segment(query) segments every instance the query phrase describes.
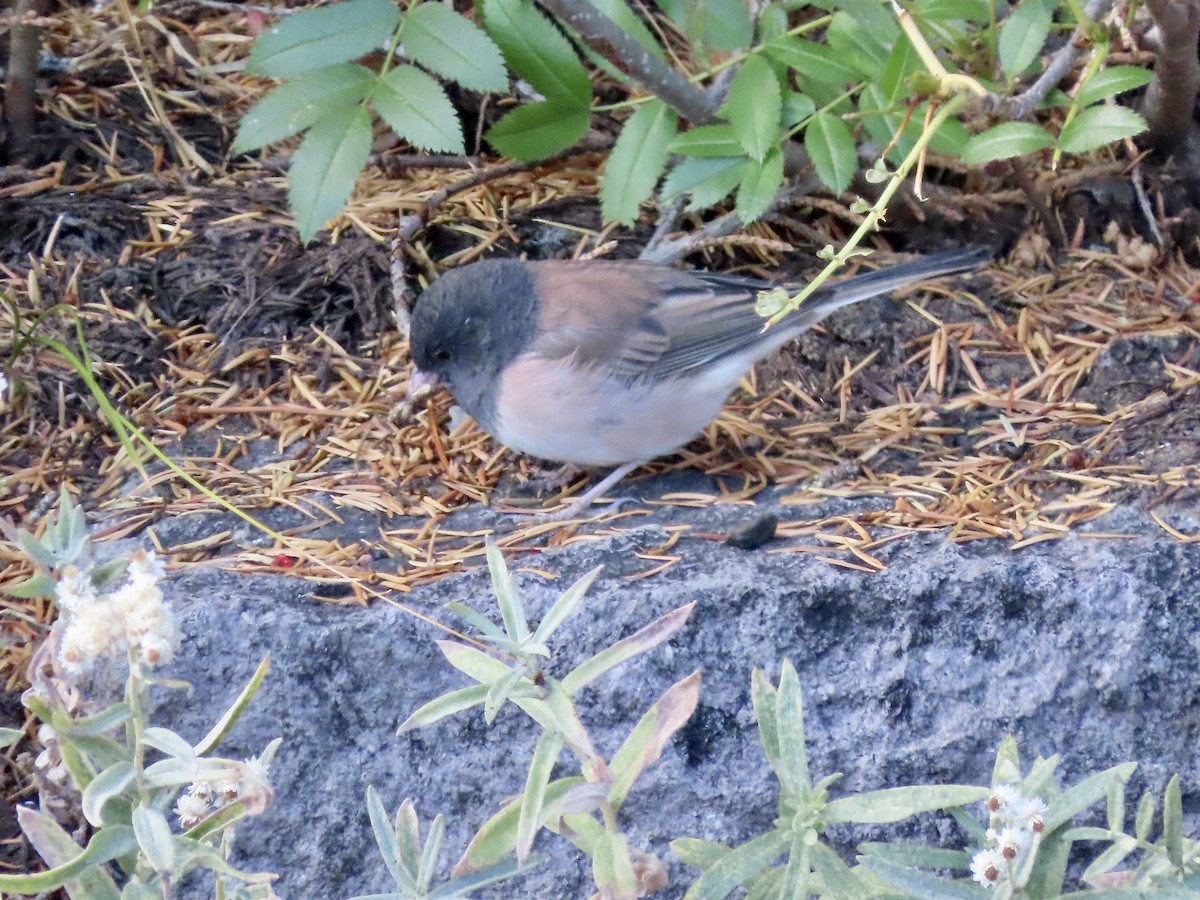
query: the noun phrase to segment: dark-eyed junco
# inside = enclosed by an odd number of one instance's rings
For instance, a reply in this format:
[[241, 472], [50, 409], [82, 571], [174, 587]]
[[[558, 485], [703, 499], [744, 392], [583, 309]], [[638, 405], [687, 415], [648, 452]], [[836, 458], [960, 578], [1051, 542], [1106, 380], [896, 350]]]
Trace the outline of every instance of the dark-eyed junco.
[[818, 289], [794, 312], [770, 329], [755, 311], [756, 293], [771, 286], [754, 279], [626, 261], [558, 261], [484, 260], [445, 273], [419, 297], [411, 318], [410, 347], [416, 370], [408, 391], [440, 382], [481, 427], [509, 447], [546, 459], [590, 466], [619, 467], [557, 517], [572, 517], [638, 465], [682, 447], [714, 419], [741, 377], [759, 360], [836, 310], [922, 280], [973, 270], [988, 262], [990, 251], [972, 249], [945, 252], [846, 279]]

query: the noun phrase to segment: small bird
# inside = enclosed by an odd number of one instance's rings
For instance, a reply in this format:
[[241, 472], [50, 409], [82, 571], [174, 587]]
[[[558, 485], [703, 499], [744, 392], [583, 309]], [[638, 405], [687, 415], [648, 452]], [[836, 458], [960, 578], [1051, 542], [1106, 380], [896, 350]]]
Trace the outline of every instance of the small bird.
[[409, 339], [416, 370], [409, 384], [409, 396], [440, 383], [481, 427], [508, 447], [545, 459], [586, 466], [617, 466], [611, 474], [553, 518], [573, 518], [638, 465], [681, 448], [715, 419], [728, 396], [752, 365], [838, 309], [923, 280], [975, 270], [992, 258], [989, 249], [947, 251], [822, 286], [777, 324], [767, 328], [755, 308], [757, 293], [773, 286], [751, 278], [675, 268], [634, 261], [526, 261], [502, 258], [476, 262], [445, 273], [420, 296], [412, 313]]

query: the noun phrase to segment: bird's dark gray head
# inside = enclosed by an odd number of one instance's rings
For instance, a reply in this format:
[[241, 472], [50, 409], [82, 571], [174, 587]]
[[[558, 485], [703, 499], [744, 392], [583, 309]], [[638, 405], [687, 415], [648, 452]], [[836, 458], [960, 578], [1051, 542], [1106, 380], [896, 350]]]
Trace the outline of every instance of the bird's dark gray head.
[[533, 338], [537, 324], [538, 302], [529, 264], [512, 259], [479, 261], [445, 273], [420, 296], [413, 310], [410, 326], [410, 351], [418, 371], [438, 377], [462, 407], [487, 428], [494, 413], [496, 383], [503, 368], [525, 349]]

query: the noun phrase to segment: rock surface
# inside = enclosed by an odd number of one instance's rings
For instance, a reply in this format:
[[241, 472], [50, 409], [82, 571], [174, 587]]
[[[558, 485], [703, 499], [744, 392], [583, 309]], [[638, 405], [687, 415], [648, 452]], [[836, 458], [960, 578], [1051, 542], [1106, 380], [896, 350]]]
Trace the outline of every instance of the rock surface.
[[[633, 843], [666, 861], [672, 884], [660, 897], [679, 898], [696, 875], [671, 854], [667, 842], [682, 835], [739, 843], [768, 829], [776, 810], [777, 790], [759, 744], [749, 698], [750, 672], [759, 666], [776, 681], [783, 659], [794, 662], [803, 684], [813, 776], [844, 772], [834, 794], [916, 783], [988, 783], [998, 741], [1011, 732], [1026, 763], [1038, 755], [1062, 754], [1061, 776], [1069, 782], [1127, 759], [1141, 762], [1128, 795], [1130, 811], [1144, 787], [1160, 791], [1172, 772], [1182, 775], [1188, 827], [1200, 801], [1200, 694], [1200, 544], [1175, 543], [1142, 512], [1125, 508], [1067, 537], [1011, 552], [1001, 540], [954, 546], [938, 533], [911, 534], [877, 551], [889, 568], [874, 576], [835, 567], [801, 554], [749, 551], [685, 536], [671, 552], [683, 559], [659, 576], [632, 580], [652, 564], [634, 554], [661, 546], [668, 533], [651, 517], [614, 536], [509, 560], [535, 621], [562, 589], [596, 565], [605, 566], [579, 613], [560, 630], [550, 671], [556, 674], [683, 603], [697, 604], [687, 624], [671, 641], [608, 675], [583, 694], [579, 704], [597, 746], [609, 756], [648, 706], [670, 685], [697, 669], [703, 676], [699, 709], [632, 792], [620, 818]], [[265, 653], [273, 660], [266, 684], [224, 748], [231, 756], [255, 754], [276, 735], [285, 739], [272, 771], [277, 803], [239, 831], [237, 861], [243, 868], [278, 872], [277, 893], [286, 900], [325, 900], [390, 889], [365, 813], [364, 791], [374, 784], [390, 810], [412, 796], [425, 825], [439, 812], [449, 819], [441, 872], [446, 873], [474, 831], [506, 799], [520, 791], [538, 730], [512, 706], [488, 729], [479, 710], [397, 738], [396, 727], [424, 701], [469, 683], [439, 655], [433, 630], [392, 605], [340, 608], [310, 599], [311, 585], [283, 577], [241, 576], [198, 566], [174, 576], [166, 590], [181, 618], [186, 643], [171, 674], [192, 682], [194, 691], [165, 697], [155, 718], [196, 740], [234, 697]], [[546, 857], [542, 865], [486, 897], [584, 898], [591, 892], [589, 864], [567, 842], [543, 833], [535, 848]], [[452, 622], [440, 604], [456, 599], [495, 616], [487, 574], [477, 570], [396, 598], [413, 608]], [[928, 815], [898, 828], [831, 832], [832, 844], [849, 859], [860, 840], [899, 835], [963, 847], [963, 835], [947, 816]], [[698, 532], [723, 530], [766, 511], [788, 514], [769, 500], [755, 507], [716, 507], [671, 514]], [[1194, 534], [1200, 524], [1195, 508], [1165, 511], [1174, 526]]]

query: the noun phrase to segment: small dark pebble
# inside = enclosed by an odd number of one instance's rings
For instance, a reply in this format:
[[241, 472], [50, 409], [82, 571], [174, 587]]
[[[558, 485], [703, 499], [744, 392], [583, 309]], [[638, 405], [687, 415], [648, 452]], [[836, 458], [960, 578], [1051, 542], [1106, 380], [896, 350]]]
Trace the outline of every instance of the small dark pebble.
[[729, 532], [725, 540], [725, 544], [744, 550], [752, 550], [757, 549], [771, 542], [775, 538], [779, 519], [773, 515], [765, 515], [747, 524]]

